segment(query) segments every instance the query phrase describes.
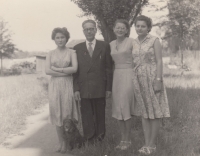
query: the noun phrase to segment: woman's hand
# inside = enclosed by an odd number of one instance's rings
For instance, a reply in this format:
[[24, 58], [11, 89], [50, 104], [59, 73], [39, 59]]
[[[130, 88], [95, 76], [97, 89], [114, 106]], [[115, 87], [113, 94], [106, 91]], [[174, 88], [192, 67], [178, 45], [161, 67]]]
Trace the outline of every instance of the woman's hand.
[[57, 67], [53, 66], [51, 66], [51, 69], [55, 71], [59, 71]]
[[154, 80], [154, 82], [153, 87], [155, 92], [160, 92], [162, 89], [162, 81], [160, 80]]

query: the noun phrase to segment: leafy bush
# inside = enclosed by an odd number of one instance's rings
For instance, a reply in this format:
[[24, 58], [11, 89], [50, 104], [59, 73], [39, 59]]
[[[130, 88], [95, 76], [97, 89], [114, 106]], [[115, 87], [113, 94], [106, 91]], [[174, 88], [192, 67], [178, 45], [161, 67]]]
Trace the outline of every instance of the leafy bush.
[[11, 69], [11, 75], [21, 75], [22, 71], [21, 73], [22, 70], [20, 66], [18, 64], [14, 64], [13, 66], [12, 64], [10, 71]]
[[26, 62], [22, 62], [18, 64], [13, 64], [10, 69], [4, 69], [4, 74], [5, 76], [14, 75], [21, 75], [22, 73], [25, 74], [30, 74], [35, 73], [36, 68], [36, 64], [31, 62], [25, 61]]
[[23, 68], [28, 68], [32, 70], [35, 70], [36, 68], [36, 64], [31, 62], [25, 61], [26, 62], [21, 62], [19, 65]]
[[19, 65], [22, 69], [22, 73], [26, 74], [30, 74], [35, 73], [36, 68], [36, 64], [34, 63], [25, 61], [25, 62], [20, 63]]
[[7, 76], [12, 75], [12, 70], [10, 69], [3, 69], [3, 75], [0, 76]]

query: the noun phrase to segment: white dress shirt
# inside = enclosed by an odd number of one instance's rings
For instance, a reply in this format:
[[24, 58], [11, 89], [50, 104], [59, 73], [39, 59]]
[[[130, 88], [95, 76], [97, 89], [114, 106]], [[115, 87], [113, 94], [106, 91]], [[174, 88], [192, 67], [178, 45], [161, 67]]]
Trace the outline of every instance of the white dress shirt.
[[89, 43], [92, 43], [92, 45], [91, 45], [93, 49], [93, 52], [96, 44], [96, 39], [95, 39], [91, 42], [88, 42], [90, 41], [86, 40], [86, 45], [88, 50], [89, 44]]

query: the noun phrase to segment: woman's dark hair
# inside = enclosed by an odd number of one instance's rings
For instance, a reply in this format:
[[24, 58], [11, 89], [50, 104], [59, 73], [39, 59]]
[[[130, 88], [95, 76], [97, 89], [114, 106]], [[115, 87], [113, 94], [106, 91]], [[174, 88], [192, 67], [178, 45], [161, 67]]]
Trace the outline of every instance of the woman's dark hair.
[[117, 19], [114, 24], [114, 28], [115, 27], [117, 23], [123, 23], [126, 27], [126, 28], [128, 31], [126, 35], [124, 35], [128, 37], [130, 34], [130, 26], [128, 21], [124, 19]]
[[61, 28], [57, 27], [59, 28], [54, 28], [52, 32], [51, 38], [53, 39], [51, 40], [55, 40], [55, 37], [57, 33], [61, 33], [66, 37], [66, 41], [68, 41], [70, 37], [70, 33], [68, 31], [66, 27]]
[[140, 16], [139, 16], [135, 19], [135, 23], [134, 23], [136, 27], [137, 20], [138, 21], [144, 21], [147, 25], [147, 26], [149, 29], [148, 33], [149, 31], [150, 33], [152, 26], [152, 19], [146, 16], [142, 15]]

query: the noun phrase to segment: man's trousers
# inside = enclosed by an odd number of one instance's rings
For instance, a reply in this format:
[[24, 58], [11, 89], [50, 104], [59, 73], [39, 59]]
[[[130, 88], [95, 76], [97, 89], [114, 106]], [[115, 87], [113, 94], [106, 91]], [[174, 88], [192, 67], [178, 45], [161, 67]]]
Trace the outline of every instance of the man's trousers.
[[91, 140], [96, 139], [100, 141], [104, 138], [105, 134], [105, 110], [106, 102], [105, 98], [100, 98], [88, 99], [82, 98], [81, 101], [81, 112], [82, 122], [84, 137], [89, 140]]

